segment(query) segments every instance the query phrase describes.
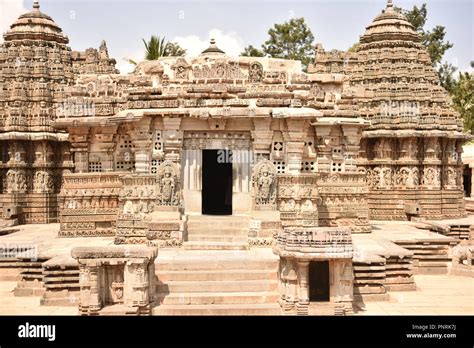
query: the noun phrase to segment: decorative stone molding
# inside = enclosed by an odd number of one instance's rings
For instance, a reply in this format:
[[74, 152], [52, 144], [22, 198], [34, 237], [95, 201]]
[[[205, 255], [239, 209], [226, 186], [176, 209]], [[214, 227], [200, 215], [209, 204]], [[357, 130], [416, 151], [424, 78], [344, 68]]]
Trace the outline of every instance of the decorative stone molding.
[[84, 315], [95, 315], [106, 314], [109, 309], [115, 314], [150, 315], [155, 298], [155, 273], [154, 262], [159, 249], [142, 246], [111, 246], [109, 247], [76, 247], [72, 249], [71, 254], [78, 262], [80, 271], [79, 278], [80, 291], [79, 314]]
[[263, 159], [253, 168], [252, 176], [254, 204], [254, 209], [259, 210], [276, 210], [277, 182], [276, 169], [271, 161]]
[[330, 284], [330, 301], [344, 306], [343, 313], [352, 313], [353, 289], [353, 275], [352, 266], [353, 248], [350, 229], [336, 228], [312, 228], [292, 227], [284, 229], [279, 233], [272, 251], [280, 257], [279, 279], [281, 298], [280, 304], [286, 313], [295, 313], [301, 315], [307, 315], [310, 302], [309, 293], [309, 265], [311, 261], [330, 260], [330, 279], [334, 279]]

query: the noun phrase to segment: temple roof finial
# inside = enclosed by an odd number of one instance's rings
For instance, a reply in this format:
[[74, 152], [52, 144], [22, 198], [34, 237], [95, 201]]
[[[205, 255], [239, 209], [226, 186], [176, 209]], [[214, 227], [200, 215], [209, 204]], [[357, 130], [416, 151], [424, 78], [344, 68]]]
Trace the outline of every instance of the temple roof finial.
[[201, 53], [215, 53], [224, 54], [225, 52], [220, 49], [216, 46], [216, 42], [214, 38], [211, 38], [210, 41], [210, 46], [205, 50]]
[[33, 2], [33, 9], [37, 11], [39, 11], [40, 5], [39, 6], [39, 2], [40, 1], [36, 0]]
[[387, 0], [387, 9], [392, 8], [393, 8], [393, 1], [391, 0]]

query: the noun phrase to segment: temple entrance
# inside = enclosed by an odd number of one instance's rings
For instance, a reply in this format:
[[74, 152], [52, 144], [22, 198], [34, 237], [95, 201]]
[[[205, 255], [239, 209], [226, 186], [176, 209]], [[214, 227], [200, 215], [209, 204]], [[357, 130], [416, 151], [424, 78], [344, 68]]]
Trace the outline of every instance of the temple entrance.
[[471, 181], [472, 175], [472, 170], [474, 170], [467, 165], [464, 165], [463, 174], [463, 185], [465, 197], [471, 197], [472, 194], [471, 189], [472, 185]]
[[233, 153], [229, 150], [203, 150], [202, 163], [202, 214], [215, 215], [232, 215], [232, 162], [231, 157]]
[[322, 302], [331, 300], [330, 299], [329, 270], [329, 261], [311, 261], [309, 267], [309, 282], [310, 302]]

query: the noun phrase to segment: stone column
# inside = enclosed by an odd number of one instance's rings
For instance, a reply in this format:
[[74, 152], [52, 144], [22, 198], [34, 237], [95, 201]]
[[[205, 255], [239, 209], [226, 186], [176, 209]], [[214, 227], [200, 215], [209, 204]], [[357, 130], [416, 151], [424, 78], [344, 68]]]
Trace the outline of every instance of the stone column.
[[94, 131], [94, 135], [95, 139], [94, 140], [95, 145], [102, 155], [100, 155], [102, 166], [102, 172], [110, 172], [114, 171], [114, 157], [115, 141], [114, 136], [117, 131], [117, 127], [103, 127]]
[[308, 285], [309, 279], [309, 260], [298, 260], [298, 272], [299, 294], [299, 298], [297, 306], [297, 315], [307, 315], [309, 307], [309, 283]]
[[288, 159], [288, 173], [293, 174], [299, 174], [301, 170], [301, 165], [304, 149], [304, 131], [306, 120], [298, 120], [286, 119], [286, 123], [288, 128], [287, 157]]
[[71, 128], [69, 136], [69, 140], [71, 144], [71, 151], [74, 155], [75, 173], [87, 173], [89, 163], [88, 159], [89, 151], [89, 127], [81, 127], [79, 128]]
[[321, 172], [327, 172], [327, 173], [331, 171], [331, 159], [332, 155], [330, 134], [332, 126], [330, 125], [322, 125], [316, 124], [318, 125], [314, 125], [315, 129], [316, 136], [317, 142], [316, 141], [317, 147], [317, 153], [318, 171]]
[[271, 124], [271, 119], [267, 118], [261, 119], [253, 119], [254, 129], [251, 133], [252, 137], [252, 145], [254, 154], [257, 158], [261, 156], [270, 159], [270, 154], [273, 137], [273, 132], [270, 128]]
[[95, 312], [99, 311], [102, 307], [101, 289], [100, 288], [101, 281], [101, 277], [100, 261], [88, 261], [87, 266], [89, 271], [90, 287], [90, 294], [88, 304], [88, 308], [89, 312]]
[[149, 173], [150, 169], [152, 149], [152, 137], [150, 134], [150, 126], [151, 118], [148, 117], [143, 119], [131, 129], [129, 131], [134, 145], [135, 169], [135, 173]]
[[344, 136], [345, 149], [345, 160], [344, 158], [346, 172], [357, 172], [356, 160], [358, 157], [360, 146], [361, 133], [359, 131], [361, 125], [347, 124], [342, 124], [342, 128]]
[[163, 117], [163, 128], [165, 129], [162, 133], [163, 143], [163, 147], [165, 155], [165, 160], [171, 160], [179, 166], [181, 165], [181, 160], [183, 144], [183, 131], [180, 130], [181, 122], [181, 118], [177, 117]]

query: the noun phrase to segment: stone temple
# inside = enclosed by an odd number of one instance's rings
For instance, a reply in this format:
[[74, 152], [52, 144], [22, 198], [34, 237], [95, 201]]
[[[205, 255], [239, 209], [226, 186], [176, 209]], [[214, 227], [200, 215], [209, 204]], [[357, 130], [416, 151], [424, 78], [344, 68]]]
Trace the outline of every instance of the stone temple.
[[452, 107], [414, 27], [388, 2], [387, 6], [365, 29], [356, 52], [325, 51], [320, 43], [315, 48], [315, 60], [304, 73], [300, 61], [251, 57], [229, 57], [214, 42], [197, 57], [167, 57], [139, 63], [132, 74], [119, 74], [103, 40], [99, 48], [73, 52], [62, 29], [34, 3], [32, 11], [19, 17], [5, 34], [0, 49], [0, 202], [3, 227], [0, 239], [0, 280], [16, 280], [15, 296], [41, 296], [42, 306], [78, 306], [80, 315], [111, 314], [352, 314], [359, 302], [389, 299], [389, 292], [416, 290], [415, 274], [454, 274], [472, 277], [472, 244], [474, 220], [464, 208], [462, 144], [471, 137], [462, 131], [462, 120]]

